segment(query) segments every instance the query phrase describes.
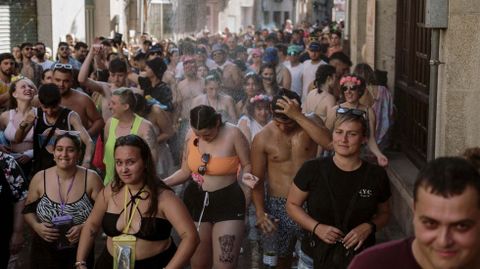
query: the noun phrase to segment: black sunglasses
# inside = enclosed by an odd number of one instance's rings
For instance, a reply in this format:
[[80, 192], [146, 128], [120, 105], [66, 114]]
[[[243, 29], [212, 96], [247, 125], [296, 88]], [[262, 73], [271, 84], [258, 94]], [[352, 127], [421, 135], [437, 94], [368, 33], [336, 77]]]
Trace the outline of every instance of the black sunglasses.
[[341, 87], [341, 91], [343, 92], [349, 89], [350, 90], [355, 91], [359, 90], [360, 87], [356, 85], [352, 86], [348, 86], [342, 85]]
[[359, 117], [366, 118], [366, 111], [358, 109], [354, 109], [342, 107], [338, 107], [336, 111], [336, 115], [351, 115]]
[[199, 166], [198, 169], [198, 173], [203, 176], [206, 174], [207, 168], [207, 163], [208, 163], [210, 159], [210, 155], [209, 153], [205, 153], [201, 155], [201, 160], [203, 163], [203, 165]]

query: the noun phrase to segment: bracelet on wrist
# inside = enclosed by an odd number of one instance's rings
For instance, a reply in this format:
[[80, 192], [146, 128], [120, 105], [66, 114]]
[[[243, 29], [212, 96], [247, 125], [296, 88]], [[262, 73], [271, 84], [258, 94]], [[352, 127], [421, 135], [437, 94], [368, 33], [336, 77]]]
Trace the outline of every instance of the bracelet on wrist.
[[315, 231], [317, 228], [321, 223], [319, 221], [314, 227], [312, 230], [312, 234], [315, 234]]

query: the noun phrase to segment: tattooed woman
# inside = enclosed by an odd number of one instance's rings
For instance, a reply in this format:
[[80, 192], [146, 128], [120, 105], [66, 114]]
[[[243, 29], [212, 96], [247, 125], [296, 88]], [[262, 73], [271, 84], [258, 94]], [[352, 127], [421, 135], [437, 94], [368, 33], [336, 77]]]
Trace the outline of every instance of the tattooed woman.
[[104, 180], [104, 184], [106, 185], [113, 179], [114, 171], [114, 156], [113, 152], [115, 143], [118, 137], [124, 136], [130, 134], [136, 134], [146, 141], [150, 148], [155, 162], [157, 159], [157, 148], [156, 137], [153, 125], [148, 121], [134, 113], [134, 109], [136, 104], [136, 99], [132, 90], [128, 88], [119, 88], [113, 92], [110, 100], [109, 107], [112, 113], [112, 116], [106, 123], [104, 131], [105, 143], [104, 159], [103, 160], [106, 166], [106, 174]]
[[244, 234], [245, 206], [245, 195], [236, 179], [240, 165], [244, 172], [242, 179], [246, 180], [253, 177], [250, 173], [251, 168], [248, 141], [237, 127], [228, 123], [222, 123], [221, 115], [210, 106], [200, 105], [190, 110], [190, 118], [191, 130], [187, 135], [183, 161], [180, 169], [164, 181], [171, 186], [182, 183], [191, 177], [194, 178], [187, 187], [184, 194], [184, 201], [197, 226], [201, 241], [192, 258], [191, 269], [208, 268], [220, 268], [224, 269], [236, 268], [239, 253]]
[[[190, 259], [199, 241], [194, 224], [185, 206], [170, 188], [157, 177], [154, 162], [148, 145], [143, 139], [136, 135], [127, 135], [117, 139], [114, 147], [115, 169], [113, 181], [100, 193], [94, 208], [84, 226], [84, 231], [81, 236], [77, 254], [76, 268], [87, 268], [85, 260], [94, 241], [96, 233], [102, 228], [107, 236], [106, 246], [102, 253], [95, 263], [95, 268], [114, 268], [114, 264], [119, 264], [118, 268], [154, 269], [159, 268], [184, 268]], [[178, 249], [171, 237], [173, 227], [181, 239]]]

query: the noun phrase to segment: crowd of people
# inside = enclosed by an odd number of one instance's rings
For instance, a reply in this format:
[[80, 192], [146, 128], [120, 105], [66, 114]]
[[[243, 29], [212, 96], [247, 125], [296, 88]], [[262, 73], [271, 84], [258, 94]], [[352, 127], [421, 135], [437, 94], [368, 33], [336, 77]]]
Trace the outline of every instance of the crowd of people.
[[[385, 169], [389, 161], [383, 152], [389, 145], [394, 112], [391, 93], [369, 64], [361, 63], [354, 67], [342, 45], [342, 23], [313, 27], [304, 22], [296, 28], [288, 20], [282, 30], [259, 29], [249, 25], [243, 33], [204, 34], [175, 42], [155, 39], [145, 33], [139, 36], [137, 44], [127, 44], [121, 40], [98, 37], [91, 45], [77, 40], [71, 35], [58, 44], [56, 56], [52, 58], [44, 44], [25, 42], [0, 56], [0, 169], [0, 200], [8, 204], [7, 225], [0, 255], [0, 269], [22, 248], [24, 222], [31, 232], [30, 268], [177, 268], [237, 268], [239, 257], [246, 242], [252, 249], [251, 268], [261, 268], [262, 242], [274, 234], [277, 242], [275, 267], [281, 269], [292, 268], [295, 252], [299, 255], [297, 268], [348, 268], [383, 268], [400, 263], [398, 251], [410, 266], [401, 268], [478, 268], [480, 253], [480, 176], [472, 164], [460, 158], [444, 158], [430, 163], [419, 176], [415, 188], [414, 214], [415, 238], [376, 247], [375, 233], [387, 225], [391, 212], [390, 181]], [[105, 247], [95, 261], [94, 242], [100, 232], [105, 236]]]

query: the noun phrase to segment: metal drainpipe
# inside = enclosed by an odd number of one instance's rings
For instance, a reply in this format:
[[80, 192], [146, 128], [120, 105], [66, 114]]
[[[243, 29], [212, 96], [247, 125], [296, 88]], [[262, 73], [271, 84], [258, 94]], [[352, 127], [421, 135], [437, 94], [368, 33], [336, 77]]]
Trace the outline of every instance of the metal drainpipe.
[[435, 157], [435, 151], [436, 129], [437, 98], [438, 82], [438, 66], [444, 63], [439, 61], [439, 51], [440, 33], [440, 29], [432, 28], [431, 39], [431, 58], [429, 62], [430, 66], [430, 72], [429, 103], [428, 125], [427, 146], [427, 161], [432, 161]]

